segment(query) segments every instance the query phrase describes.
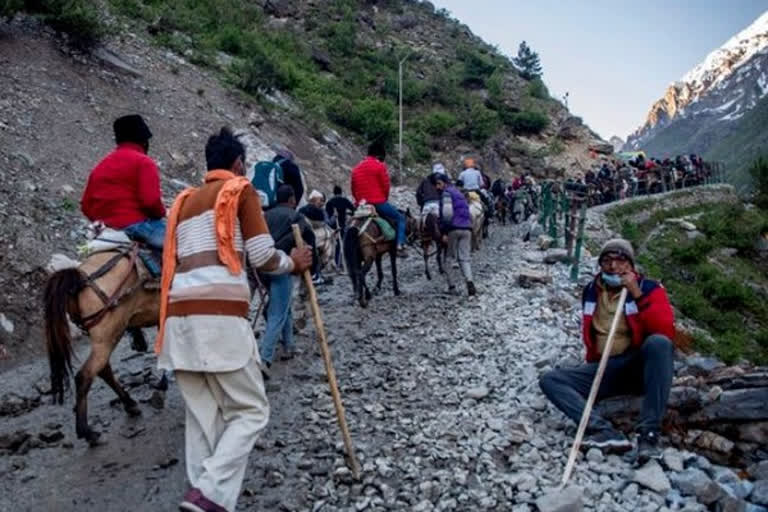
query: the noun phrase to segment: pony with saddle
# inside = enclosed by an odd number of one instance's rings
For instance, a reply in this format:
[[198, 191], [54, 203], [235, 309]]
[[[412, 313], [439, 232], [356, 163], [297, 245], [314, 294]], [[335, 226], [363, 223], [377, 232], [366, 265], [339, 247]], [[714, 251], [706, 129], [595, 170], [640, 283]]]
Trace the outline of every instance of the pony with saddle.
[[315, 250], [317, 250], [320, 264], [320, 270], [324, 269], [330, 264], [336, 265], [334, 251], [335, 253], [336, 232], [323, 221], [308, 220], [315, 236]]
[[[397, 260], [395, 236], [395, 230], [390, 221], [377, 215], [373, 205], [361, 204], [348, 223], [346, 234], [343, 241], [343, 253], [349, 275], [352, 282], [354, 295], [362, 307], [367, 307], [372, 295], [366, 283], [366, 275], [375, 261], [377, 273], [377, 282], [374, 289], [375, 294], [380, 291], [383, 279], [382, 258], [385, 253], [390, 255], [391, 268], [393, 283], [393, 292], [395, 296], [400, 295], [397, 278]], [[415, 235], [415, 228], [416, 220], [411, 217], [410, 212], [406, 210], [406, 235], [409, 240]]]
[[125, 411], [132, 417], [142, 414], [137, 404], [120, 384], [111, 368], [110, 357], [125, 331], [129, 330], [135, 336], [141, 336], [140, 328], [156, 326], [158, 322], [160, 299], [159, 280], [151, 275], [143, 260], [151, 256], [142, 252], [138, 243], [131, 241], [122, 231], [104, 230], [88, 244], [89, 255], [80, 266], [58, 270], [48, 278], [44, 293], [44, 318], [47, 350], [50, 369], [51, 389], [54, 402], [62, 405], [64, 390], [68, 383], [67, 377], [72, 374], [73, 349], [68, 318], [89, 336], [91, 344], [89, 356], [75, 375], [76, 395], [76, 431], [78, 439], [84, 439], [92, 445], [98, 444], [99, 433], [89, 427], [87, 415], [87, 396], [94, 379], [98, 376], [115, 392]]
[[486, 213], [484, 205], [477, 192], [471, 191], [465, 194], [469, 204], [469, 208], [472, 226], [472, 242], [471, 240], [472, 251], [476, 251], [480, 249], [480, 244], [482, 239], [487, 238], [488, 234], [488, 229], [486, 221]]

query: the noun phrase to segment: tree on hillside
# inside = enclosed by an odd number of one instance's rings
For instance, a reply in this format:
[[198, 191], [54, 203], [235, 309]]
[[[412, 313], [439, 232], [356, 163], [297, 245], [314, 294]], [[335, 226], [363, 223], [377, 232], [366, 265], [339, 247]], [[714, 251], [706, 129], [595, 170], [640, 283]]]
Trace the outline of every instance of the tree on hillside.
[[755, 192], [755, 196], [754, 200], [756, 205], [764, 209], [768, 209], [768, 159], [761, 156], [756, 159], [750, 167], [749, 172], [753, 181]]
[[514, 64], [519, 70], [524, 79], [531, 80], [542, 77], [542, 68], [540, 63], [540, 59], [537, 53], [530, 48], [525, 41], [522, 41], [519, 47], [517, 55], [513, 60]]

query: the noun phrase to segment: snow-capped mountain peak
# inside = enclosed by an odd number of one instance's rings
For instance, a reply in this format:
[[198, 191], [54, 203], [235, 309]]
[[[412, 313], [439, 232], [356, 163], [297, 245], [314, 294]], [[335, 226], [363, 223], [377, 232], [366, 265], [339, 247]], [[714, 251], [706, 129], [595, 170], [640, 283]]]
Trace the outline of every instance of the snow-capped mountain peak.
[[[661, 99], [653, 104], [643, 125], [628, 137], [626, 147], [630, 149], [650, 148], [659, 151], [666, 151], [673, 146], [677, 149], [684, 141], [665, 142], [657, 140], [657, 136], [669, 126], [676, 123], [695, 122], [697, 127], [713, 124], [731, 122], [740, 118], [757, 105], [768, 92], [768, 10], [749, 26], [732, 37], [721, 46], [707, 55], [703, 61], [683, 76], [681, 80], [670, 85]], [[690, 151], [703, 150], [695, 147], [697, 141], [692, 141]], [[712, 137], [707, 137], [707, 143], [712, 143]], [[683, 130], [687, 133], [695, 130]]]

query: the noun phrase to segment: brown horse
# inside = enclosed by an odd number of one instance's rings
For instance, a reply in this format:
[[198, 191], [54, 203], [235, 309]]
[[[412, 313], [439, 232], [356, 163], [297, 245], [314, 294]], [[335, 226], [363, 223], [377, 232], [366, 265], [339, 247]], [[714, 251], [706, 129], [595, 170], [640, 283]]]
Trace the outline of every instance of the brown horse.
[[[380, 291], [383, 279], [382, 256], [388, 253], [390, 257], [394, 295], [400, 295], [397, 279], [397, 266], [396, 241], [385, 239], [382, 231], [377, 222], [364, 218], [352, 218], [348, 224], [343, 243], [343, 251], [346, 264], [352, 283], [355, 297], [362, 307], [366, 307], [372, 296], [365, 280], [367, 273], [375, 262], [377, 273], [377, 282], [373, 292], [377, 293]], [[407, 212], [402, 212], [406, 218], [406, 235], [410, 240], [416, 232], [417, 221]]]
[[76, 393], [76, 431], [78, 439], [83, 438], [92, 445], [97, 444], [100, 434], [89, 427], [87, 416], [87, 396], [95, 377], [101, 377], [115, 393], [129, 415], [136, 416], [142, 414], [137, 404], [120, 384], [114, 375], [109, 360], [125, 329], [155, 326], [159, 322], [159, 289], [145, 289], [145, 284], [149, 277], [140, 276], [137, 270], [137, 250], [135, 246], [121, 251], [95, 253], [78, 267], [60, 270], [51, 275], [46, 284], [44, 296], [46, 341], [50, 367], [51, 388], [55, 403], [63, 404], [63, 395], [68, 375], [72, 373], [72, 361], [73, 350], [67, 315], [88, 334], [91, 341], [91, 351], [86, 361], [75, 375]]
[[[436, 215], [429, 213], [424, 219], [421, 231], [421, 243], [425, 268], [426, 279], [431, 280], [431, 275], [429, 267], [429, 258], [434, 254], [436, 258], [439, 273], [442, 274], [445, 272], [443, 267], [447, 246], [442, 240], [442, 234], [440, 230], [439, 223]], [[437, 248], [434, 253], [430, 253], [433, 242]]]

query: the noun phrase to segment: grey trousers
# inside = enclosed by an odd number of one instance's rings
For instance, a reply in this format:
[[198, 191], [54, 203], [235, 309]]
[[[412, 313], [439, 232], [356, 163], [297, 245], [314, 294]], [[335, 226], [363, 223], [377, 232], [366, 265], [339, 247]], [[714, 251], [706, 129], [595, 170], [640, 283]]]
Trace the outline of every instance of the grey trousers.
[[[448, 233], [448, 239], [447, 260], [451, 259], [455, 259], [458, 263], [461, 273], [466, 281], [473, 281], [471, 266], [471, 238], [472, 234], [470, 230], [453, 230]], [[446, 261], [445, 269], [445, 273], [449, 286], [454, 286], [456, 281], [452, 275], [454, 271], [450, 262]]]
[[[674, 347], [671, 341], [663, 335], [650, 335], [639, 348], [632, 348], [621, 354], [609, 358], [598, 392], [597, 400], [620, 395], [642, 395], [644, 399], [637, 427], [641, 430], [659, 430], [665, 413], [674, 371], [673, 365]], [[552, 370], [542, 375], [539, 380], [540, 387], [549, 400], [578, 425], [598, 367], [596, 362], [570, 368]], [[612, 423], [592, 410], [587, 430], [594, 431], [612, 428]]]
[[178, 385], [186, 405], [185, 434], [186, 468], [191, 486], [199, 489], [204, 496], [229, 511], [235, 511], [249, 457], [257, 437], [267, 424], [269, 416], [269, 407], [257, 359], [253, 358], [244, 368], [230, 372], [215, 373], [180, 371], [175, 372]]

